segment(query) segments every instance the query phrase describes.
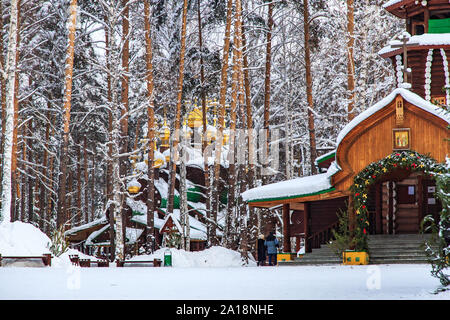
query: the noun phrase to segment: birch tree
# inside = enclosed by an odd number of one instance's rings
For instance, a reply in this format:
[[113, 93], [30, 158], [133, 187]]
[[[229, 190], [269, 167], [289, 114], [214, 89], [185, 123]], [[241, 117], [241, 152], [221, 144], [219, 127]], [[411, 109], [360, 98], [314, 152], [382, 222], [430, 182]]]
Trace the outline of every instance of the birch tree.
[[16, 61], [18, 22], [18, 0], [11, 0], [9, 34], [7, 53], [7, 63], [5, 67], [2, 71], [2, 75], [6, 80], [6, 92], [5, 137], [4, 137], [2, 187], [2, 198], [1, 221], [3, 223], [9, 223], [11, 220], [12, 184], [11, 178], [13, 150], [14, 110], [15, 83], [16, 73]]
[[154, 240], [154, 220], [155, 202], [154, 171], [154, 163], [155, 135], [154, 129], [155, 125], [154, 104], [154, 96], [153, 92], [154, 86], [153, 78], [152, 49], [152, 45], [150, 27], [150, 5], [149, 0], [145, 0], [144, 3], [145, 32], [146, 58], [147, 75], [146, 79], [147, 85], [147, 97], [148, 101], [147, 114], [148, 119], [147, 123], [148, 155], [148, 180], [147, 189], [148, 193], [147, 202], [147, 241], [148, 245], [153, 244]]
[[[225, 122], [226, 95], [227, 89], [227, 81], [229, 58], [230, 39], [232, 16], [232, 0], [228, 0], [227, 5], [226, 21], [223, 52], [221, 74], [221, 78], [219, 102], [218, 132], [215, 143], [214, 171], [213, 199], [212, 219], [215, 225], [217, 222], [217, 215], [220, 209], [219, 191], [220, 179], [221, 157], [223, 142], [223, 134]], [[216, 229], [214, 225], [211, 231], [211, 244], [216, 245], [218, 241], [216, 237]]]
[[351, 121], [355, 116], [353, 109], [354, 107], [355, 91], [355, 82], [354, 77], [355, 77], [354, 54], [354, 1], [352, 0], [347, 0], [347, 54], [348, 58], [347, 65], [347, 78], [348, 76], [347, 88], [349, 96], [348, 101], [348, 109], [347, 107], [348, 115], [348, 120]]
[[174, 205], [174, 194], [176, 178], [176, 170], [177, 166], [175, 157], [174, 156], [177, 150], [179, 135], [181, 116], [181, 110], [183, 94], [184, 64], [185, 59], [186, 39], [187, 15], [188, 1], [184, 0], [182, 19], [181, 42], [180, 56], [177, 95], [175, 121], [175, 131], [176, 132], [172, 133], [173, 137], [173, 144], [170, 145], [173, 150], [172, 155], [170, 159], [169, 184], [169, 191], [168, 198], [167, 211], [169, 214], [173, 213]]

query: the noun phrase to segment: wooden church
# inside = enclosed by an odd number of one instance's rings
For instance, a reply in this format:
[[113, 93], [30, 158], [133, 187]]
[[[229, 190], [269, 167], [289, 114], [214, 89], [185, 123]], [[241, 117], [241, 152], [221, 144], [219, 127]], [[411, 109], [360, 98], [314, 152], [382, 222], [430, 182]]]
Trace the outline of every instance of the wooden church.
[[[450, 55], [450, 1], [444, 0], [415, 1], [411, 0], [393, 0], [385, 3], [384, 8], [396, 16], [406, 20], [406, 31], [379, 52], [380, 56], [391, 61], [397, 78], [397, 88], [383, 99], [360, 114], [345, 126], [338, 136], [335, 150], [318, 158], [316, 161], [320, 174], [271, 184], [248, 190], [241, 195], [249, 206], [274, 210], [282, 208], [283, 226], [283, 252], [297, 252], [302, 242], [307, 253], [330, 240], [332, 229], [338, 225], [337, 212], [348, 208], [355, 194], [350, 191], [355, 184], [356, 179], [371, 168], [376, 167], [377, 173], [366, 177], [361, 183], [367, 185], [368, 193], [363, 194], [368, 213], [367, 234], [418, 234], [423, 217], [430, 214], [438, 217], [441, 207], [435, 196], [435, 182], [425, 171], [424, 158], [443, 164], [449, 152], [448, 129], [450, 118], [443, 106], [450, 104], [450, 78], [448, 66]], [[355, 221], [357, 212], [349, 209], [350, 221]]]

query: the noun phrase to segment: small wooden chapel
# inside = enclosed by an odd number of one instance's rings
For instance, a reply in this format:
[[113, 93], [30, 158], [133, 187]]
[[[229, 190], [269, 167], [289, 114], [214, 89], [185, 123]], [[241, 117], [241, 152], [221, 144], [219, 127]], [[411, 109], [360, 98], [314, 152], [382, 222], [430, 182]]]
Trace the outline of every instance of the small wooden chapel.
[[[338, 225], [338, 210], [346, 210], [352, 200], [351, 186], [355, 184], [355, 178], [375, 165], [379, 166], [379, 174], [371, 176], [364, 181], [369, 191], [365, 194], [368, 213], [367, 234], [409, 234], [420, 233], [420, 223], [427, 214], [438, 218], [441, 206], [435, 195], [435, 183], [432, 177], [419, 169], [425, 166], [422, 159], [427, 158], [442, 164], [449, 154], [449, 131], [450, 115], [444, 109], [450, 102], [450, 77], [448, 65], [450, 54], [450, 2], [446, 0], [417, 1], [413, 0], [392, 0], [386, 2], [383, 7], [392, 14], [405, 20], [406, 31], [379, 52], [380, 57], [390, 60], [395, 71], [397, 88], [376, 104], [368, 107], [345, 126], [337, 137], [335, 150], [317, 158], [316, 163], [319, 168], [319, 174], [271, 184], [248, 190], [242, 194], [243, 199], [252, 207], [276, 210], [282, 208], [283, 232], [283, 252], [297, 252], [303, 242], [306, 253], [329, 241], [332, 235], [331, 230]], [[349, 209], [349, 220], [353, 222], [357, 214]], [[389, 168], [382, 165], [389, 162]]]

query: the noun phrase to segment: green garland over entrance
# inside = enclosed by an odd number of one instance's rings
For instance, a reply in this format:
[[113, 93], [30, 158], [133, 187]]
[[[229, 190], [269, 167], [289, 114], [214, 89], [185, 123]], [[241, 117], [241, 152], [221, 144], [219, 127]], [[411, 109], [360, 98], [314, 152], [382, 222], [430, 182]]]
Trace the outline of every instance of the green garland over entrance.
[[353, 199], [353, 209], [355, 213], [356, 219], [354, 235], [356, 243], [355, 248], [356, 251], [368, 251], [368, 238], [369, 214], [367, 206], [369, 187], [376, 182], [383, 180], [389, 173], [398, 169], [403, 169], [412, 172], [422, 172], [433, 177], [437, 174], [445, 172], [445, 165], [438, 163], [430, 157], [414, 151], [400, 151], [394, 152], [383, 159], [370, 164], [354, 177], [354, 183], [350, 188]]

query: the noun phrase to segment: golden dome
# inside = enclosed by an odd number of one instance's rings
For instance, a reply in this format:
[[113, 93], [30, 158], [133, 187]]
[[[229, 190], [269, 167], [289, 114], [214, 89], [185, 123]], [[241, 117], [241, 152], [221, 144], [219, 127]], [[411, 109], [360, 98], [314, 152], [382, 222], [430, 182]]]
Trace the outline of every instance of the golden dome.
[[165, 147], [169, 147], [170, 133], [170, 129], [167, 125], [166, 119], [164, 119], [164, 123], [159, 132], [161, 140], [161, 146]]
[[135, 194], [139, 192], [140, 188], [141, 187], [135, 186], [131, 186], [129, 187], [128, 188], [128, 192], [132, 194]]
[[[164, 157], [159, 151], [156, 146], [156, 144], [154, 144], [154, 148], [153, 159], [154, 157], [153, 164], [153, 168], [159, 168], [164, 165], [165, 162]], [[147, 158], [144, 160], [147, 166], [148, 166], [148, 160]]]
[[195, 105], [194, 104], [194, 108], [190, 113], [189, 111], [188, 119], [188, 123], [189, 127], [193, 128], [197, 128], [202, 126], [203, 120], [202, 111]]
[[128, 192], [133, 194], [138, 193], [141, 187], [141, 184], [135, 179], [134, 179], [129, 182], [127, 187], [128, 191]]

